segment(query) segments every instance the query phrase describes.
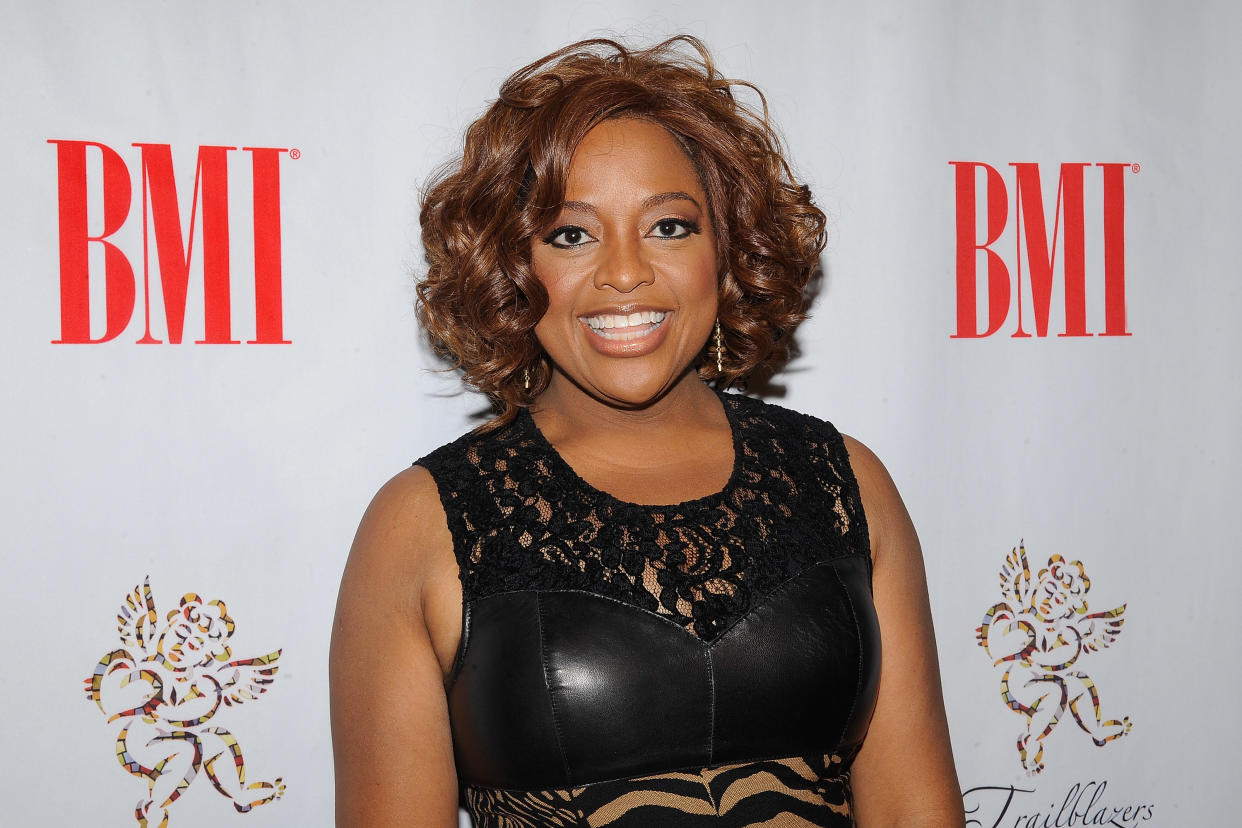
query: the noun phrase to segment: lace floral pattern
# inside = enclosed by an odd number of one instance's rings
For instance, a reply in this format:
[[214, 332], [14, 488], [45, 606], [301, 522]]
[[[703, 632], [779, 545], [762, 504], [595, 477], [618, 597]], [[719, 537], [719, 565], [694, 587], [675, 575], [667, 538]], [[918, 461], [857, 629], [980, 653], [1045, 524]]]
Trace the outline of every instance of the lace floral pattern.
[[858, 490], [840, 434], [828, 423], [741, 395], [720, 395], [733, 432], [735, 463], [730, 480], [719, 493], [677, 505], [652, 506], [627, 503], [595, 489], [577, 476], [542, 435], [526, 410], [501, 431], [481, 436], [469, 434], [416, 461], [434, 474], [453, 538], [466, 601], [513, 590], [584, 590], [611, 597], [668, 617], [705, 642], [714, 640], [766, 593], [815, 563], [847, 555], [869, 555], [869, 541]]

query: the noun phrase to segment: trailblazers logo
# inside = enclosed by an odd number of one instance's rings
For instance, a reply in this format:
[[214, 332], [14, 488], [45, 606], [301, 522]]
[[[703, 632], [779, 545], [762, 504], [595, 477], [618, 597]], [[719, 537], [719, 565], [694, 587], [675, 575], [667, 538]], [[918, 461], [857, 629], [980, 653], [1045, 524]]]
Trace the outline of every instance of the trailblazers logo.
[[[183, 225], [170, 144], [137, 143], [141, 173], [142, 227], [141, 236], [141, 280], [144, 329], [138, 344], [181, 343], [189, 297], [198, 303], [198, 295], [189, 291], [196, 234], [199, 230], [204, 325], [196, 344], [239, 344], [233, 333], [230, 224], [229, 153], [239, 148], [226, 146], [198, 146], [188, 221]], [[98, 142], [52, 139], [57, 151], [61, 334], [54, 344], [97, 344], [117, 338], [129, 327], [136, 303], [135, 255], [123, 252], [119, 236], [132, 208], [131, 174], [119, 152]], [[247, 344], [289, 344], [283, 333], [282, 305], [280, 156], [301, 157], [297, 149], [242, 147], [241, 152], [249, 153], [253, 255], [253, 338]], [[162, 296], [164, 325], [153, 328], [152, 308]], [[152, 251], [158, 265], [158, 281], [151, 278]], [[92, 325], [92, 309], [104, 322]]]
[[999, 573], [1002, 601], [989, 608], [976, 632], [979, 643], [1002, 671], [999, 694], [1008, 707], [1025, 718], [1025, 727], [1015, 742], [1022, 766], [1031, 776], [1043, 771], [1044, 739], [1050, 735], [1067, 710], [1098, 747], [1130, 733], [1130, 717], [1104, 720], [1097, 687], [1080, 665], [1082, 659], [1111, 645], [1121, 633], [1125, 605], [1089, 615], [1086, 596], [1092, 586], [1081, 561], [1067, 561], [1055, 554], [1033, 577], [1023, 544], [1011, 552]]
[[230, 640], [235, 624], [222, 600], [205, 601], [191, 592], [160, 623], [147, 579], [126, 598], [116, 618], [122, 647], [105, 655], [85, 681], [87, 697], [95, 701], [110, 723], [120, 721], [121, 728], [116, 741], [116, 758], [126, 771], [145, 780], [148, 792], [136, 805], [135, 817], [142, 828], [163, 828], [169, 823], [168, 811], [203, 769], [217, 791], [231, 800], [240, 813], [281, 798], [286, 788], [281, 779], [246, 783], [246, 765], [239, 742], [230, 731], [209, 722], [221, 708], [255, 700], [273, 684], [281, 649], [259, 657], [231, 660]]
[[[967, 826], [986, 828], [1077, 828], [1081, 826], [1113, 826], [1117, 828], [1133, 828], [1154, 818], [1155, 804], [1121, 799], [1108, 791], [1109, 785], [1107, 779], [1072, 783], [1062, 796], [1048, 797], [1033, 789], [1013, 785], [979, 786], [964, 791], [963, 800]], [[1040, 800], [1049, 802], [1046, 809]]]
[[[1014, 257], [1008, 265], [998, 250], [1010, 216], [1010, 199], [1002, 173], [987, 163], [971, 161], [950, 161], [955, 170], [956, 208], [956, 331], [950, 338], [984, 338], [998, 333], [1017, 307], [1017, 324], [1011, 337], [1047, 337], [1051, 321], [1062, 321], [1059, 337], [1130, 336], [1126, 310], [1125, 253], [1125, 172], [1139, 173], [1139, 164], [1115, 163], [1062, 163], [1059, 168], [1055, 207], [1047, 217], [1039, 164], [1013, 162], [1013, 231]], [[1063, 320], [1053, 301], [1056, 281], [1063, 295]], [[979, 283], [980, 253], [986, 264], [986, 283]], [[1027, 261], [1028, 296], [1023, 296], [1023, 261]], [[1087, 211], [1088, 194], [1099, 202], [1096, 210]], [[978, 195], [980, 172], [984, 183], [982, 202]], [[1058, 244], [1061, 249], [1061, 268], [1056, 267]]]

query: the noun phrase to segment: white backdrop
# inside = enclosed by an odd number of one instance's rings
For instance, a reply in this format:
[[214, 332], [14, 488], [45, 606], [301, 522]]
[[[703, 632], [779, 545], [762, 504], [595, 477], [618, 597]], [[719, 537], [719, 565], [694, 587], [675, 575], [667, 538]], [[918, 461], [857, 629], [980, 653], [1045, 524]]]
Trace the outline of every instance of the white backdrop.
[[[249, 781], [283, 778], [284, 798], [239, 816], [201, 775], [171, 809], [171, 827], [330, 825], [333, 804], [325, 658], [337, 582], [357, 520], [376, 487], [415, 458], [472, 426], [483, 402], [435, 372], [412, 321], [412, 272], [418, 272], [417, 189], [513, 69], [572, 40], [609, 33], [647, 43], [681, 31], [704, 37], [725, 71], [762, 87], [796, 164], [832, 220], [821, 289], [799, 339], [804, 355], [776, 379], [776, 402], [831, 419], [886, 459], [923, 538], [958, 771], [979, 825], [1232, 825], [1240, 658], [1224, 639], [1240, 567], [1233, 525], [1242, 448], [1236, 429], [1240, 343], [1237, 135], [1242, 127], [1242, 51], [1233, 43], [1242, 15], [1234, 3], [821, 2], [401, 3], [4, 3], [1, 244], [4, 268], [4, 531], [3, 824], [128, 825], [145, 785], [116, 764], [118, 730], [82, 690], [99, 659], [121, 646], [115, 617], [126, 596], [148, 576], [160, 623], [186, 592], [228, 603], [233, 659], [283, 650], [267, 693], [214, 715], [243, 748]], [[974, 639], [985, 610], [1002, 599], [996, 573], [1021, 539], [1037, 572], [1054, 554], [1086, 566], [1091, 614], [1126, 604], [1122, 634], [1081, 659], [1107, 718], [1131, 717], [1132, 732], [1098, 748], [1067, 714], [1045, 742], [1044, 772], [1028, 776], [1014, 746], [1027, 721], [1001, 700], [1001, 671]], [[204, 255], [223, 248], [196, 224], [182, 344], [137, 344], [144, 333], [142, 152], [135, 144], [169, 145], [184, 234], [190, 226], [199, 146], [227, 146], [231, 345], [205, 343]], [[1118, 164], [1124, 192], [1124, 336], [1066, 337], [1064, 254], [1072, 193], [1057, 212], [1060, 164]], [[1004, 230], [991, 248], [1008, 269], [1015, 304], [994, 336], [958, 339], [955, 161], [995, 167], [1007, 193]], [[84, 191], [88, 236], [105, 236], [134, 268], [137, 300], [130, 324], [107, 343], [55, 344], [63, 338], [59, 200]], [[282, 344], [256, 344], [253, 154], [243, 147], [278, 149]], [[1014, 337], [1020, 300], [1025, 331], [1034, 333], [1030, 262], [1018, 251], [1016, 163], [1038, 163], [1045, 216], [1024, 205], [1026, 228], [1058, 229], [1047, 336]], [[1104, 167], [1085, 168], [1083, 203], [1086, 331], [1105, 331]], [[58, 141], [106, 144], [132, 183], [128, 202], [103, 177], [103, 150], [88, 148], [84, 190], [58, 164]], [[88, 250], [91, 339], [105, 334], [104, 244], [74, 236]], [[150, 236], [151, 336], [168, 341], [154, 236]], [[104, 220], [107, 193], [129, 211], [117, 230]]]

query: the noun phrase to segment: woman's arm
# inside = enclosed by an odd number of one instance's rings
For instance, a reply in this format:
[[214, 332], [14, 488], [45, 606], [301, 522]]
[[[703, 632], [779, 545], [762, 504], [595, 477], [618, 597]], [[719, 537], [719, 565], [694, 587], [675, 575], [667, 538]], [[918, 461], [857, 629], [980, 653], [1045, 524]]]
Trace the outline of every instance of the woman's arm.
[[[444, 617], [452, 596], [444, 597], [446, 563], [454, 585], [457, 579], [451, 541], [434, 482], [427, 471], [416, 466], [396, 476], [379, 491], [363, 517], [346, 565], [338, 598], [330, 652], [331, 717], [335, 770], [337, 828], [396, 828], [400, 826], [447, 828], [457, 825], [457, 791], [442, 665], [428, 627], [428, 617]], [[460, 592], [456, 608], [460, 619]]]
[[870, 450], [848, 436], [845, 441], [859, 485], [868, 522], [874, 567], [873, 590], [882, 641], [882, 667], [876, 708], [866, 739], [853, 765], [851, 776], [857, 824], [862, 828], [930, 826], [952, 828], [964, 825], [963, 807], [950, 746], [924, 569], [919, 543], [907, 511], [886, 469]]

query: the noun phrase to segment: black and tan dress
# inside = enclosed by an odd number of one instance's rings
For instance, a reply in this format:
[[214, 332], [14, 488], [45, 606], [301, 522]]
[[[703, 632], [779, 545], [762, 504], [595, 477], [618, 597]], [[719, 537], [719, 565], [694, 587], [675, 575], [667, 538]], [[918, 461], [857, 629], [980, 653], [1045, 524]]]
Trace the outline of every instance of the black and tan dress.
[[673, 506], [644, 506], [621, 501], [585, 483], [554, 450], [525, 411], [508, 427], [486, 435], [467, 435], [417, 461], [435, 477], [454, 543], [464, 595], [463, 635], [447, 688], [455, 754], [464, 805], [480, 828], [567, 826], [624, 828], [852, 826], [848, 768], [864, 736], [875, 700], [881, 652], [871, 592], [868, 534], [857, 485], [840, 434], [826, 422], [745, 397], [721, 395], [733, 434], [735, 461], [730, 480], [719, 493]]

